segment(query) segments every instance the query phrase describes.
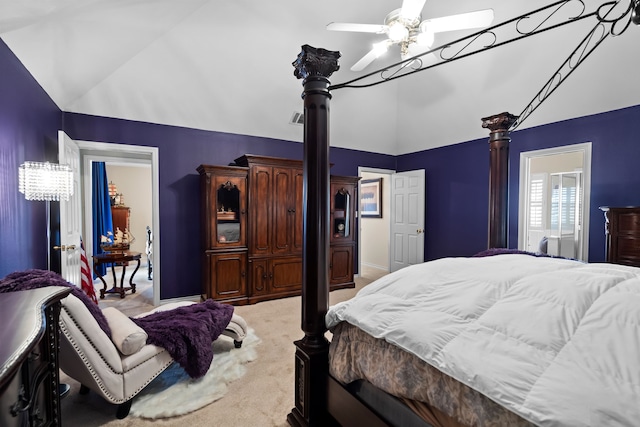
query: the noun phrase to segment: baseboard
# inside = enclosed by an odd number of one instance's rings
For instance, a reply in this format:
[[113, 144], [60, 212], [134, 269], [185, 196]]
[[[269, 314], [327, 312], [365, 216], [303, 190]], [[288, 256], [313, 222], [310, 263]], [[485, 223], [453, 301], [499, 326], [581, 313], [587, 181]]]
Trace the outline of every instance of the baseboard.
[[387, 272], [389, 272], [389, 267], [381, 266], [376, 264], [363, 262], [362, 261], [361, 265], [364, 266], [375, 269], [381, 270]]
[[200, 295], [198, 294], [199, 295], [181, 297], [168, 299], [163, 299], [159, 300], [159, 304], [162, 305], [170, 303], [189, 301], [192, 302], [201, 302], [202, 300]]

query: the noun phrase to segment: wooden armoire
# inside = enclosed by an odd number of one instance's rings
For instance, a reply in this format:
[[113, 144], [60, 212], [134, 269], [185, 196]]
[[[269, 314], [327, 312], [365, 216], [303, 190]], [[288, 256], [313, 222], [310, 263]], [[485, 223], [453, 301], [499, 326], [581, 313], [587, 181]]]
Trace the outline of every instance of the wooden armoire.
[[600, 207], [605, 216], [605, 231], [606, 239], [605, 254], [606, 262], [640, 267], [640, 206], [628, 206], [626, 207]]
[[[203, 242], [203, 297], [235, 304], [251, 304], [261, 301], [300, 294], [302, 285], [303, 207], [303, 161], [247, 154], [235, 160], [235, 166], [200, 165], [197, 169], [200, 175]], [[331, 213], [330, 280], [331, 290], [354, 287], [353, 259], [356, 245], [355, 209], [358, 177], [331, 176]]]

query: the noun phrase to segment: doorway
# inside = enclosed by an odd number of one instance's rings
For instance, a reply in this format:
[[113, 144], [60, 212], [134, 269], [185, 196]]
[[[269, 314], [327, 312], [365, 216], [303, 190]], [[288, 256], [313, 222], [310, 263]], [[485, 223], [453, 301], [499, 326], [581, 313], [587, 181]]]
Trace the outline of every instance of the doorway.
[[519, 205], [518, 248], [530, 252], [540, 252], [556, 256], [560, 256], [588, 261], [588, 246], [591, 152], [591, 142], [567, 146], [521, 153], [520, 160], [520, 182]]
[[390, 272], [389, 261], [390, 217], [391, 211], [390, 207], [391, 177], [395, 170], [359, 167], [358, 175], [361, 179], [360, 183], [364, 180], [381, 179], [381, 217], [369, 217], [363, 218], [360, 214], [360, 210], [358, 206], [358, 224], [359, 228], [358, 239], [358, 276], [375, 279], [380, 277]]
[[[81, 177], [82, 199], [83, 208], [82, 213], [84, 228], [86, 254], [92, 254], [94, 245], [99, 244], [93, 240], [92, 220], [93, 216], [91, 198], [91, 162], [105, 162], [107, 167], [112, 166], [136, 171], [147, 170], [150, 182], [148, 189], [151, 202], [148, 208], [150, 220], [146, 219], [143, 221], [149, 221], [151, 230], [156, 233], [160, 226], [159, 211], [159, 178], [158, 147], [152, 147], [84, 141], [75, 141], [80, 149], [80, 158], [83, 172]], [[160, 305], [160, 239], [155, 239], [152, 244], [153, 258], [153, 273], [151, 277], [152, 284], [153, 306]], [[134, 233], [137, 242], [144, 248], [146, 241], [146, 230], [142, 232]], [[136, 275], [136, 282], [148, 281], [148, 276]], [[129, 197], [137, 197], [129, 192]], [[145, 250], [136, 250], [144, 254]], [[133, 199], [124, 201], [133, 202]], [[146, 223], [142, 226], [146, 228]], [[127, 193], [123, 193], [126, 197]]]
[[358, 207], [358, 272], [361, 277], [364, 270], [372, 277], [376, 278], [409, 265], [424, 262], [425, 180], [425, 170], [419, 170], [397, 173], [393, 170], [359, 167], [360, 186], [364, 180], [381, 180], [381, 217], [363, 217]]

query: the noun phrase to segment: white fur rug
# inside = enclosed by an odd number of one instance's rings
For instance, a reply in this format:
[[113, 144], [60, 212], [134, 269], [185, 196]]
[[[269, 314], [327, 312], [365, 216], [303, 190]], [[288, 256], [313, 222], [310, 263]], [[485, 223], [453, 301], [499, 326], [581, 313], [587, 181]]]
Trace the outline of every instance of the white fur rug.
[[227, 384], [243, 376], [246, 371], [245, 364], [256, 359], [257, 355], [255, 348], [261, 341], [250, 328], [240, 350], [235, 348], [232, 340], [226, 336], [222, 336], [213, 343], [214, 355], [210, 369], [204, 377], [196, 380], [190, 378], [176, 362], [172, 365], [150, 383], [142, 392], [135, 397], [131, 408], [130, 415], [142, 418], [152, 419], [173, 417], [186, 414], [199, 409], [223, 397], [227, 391]]

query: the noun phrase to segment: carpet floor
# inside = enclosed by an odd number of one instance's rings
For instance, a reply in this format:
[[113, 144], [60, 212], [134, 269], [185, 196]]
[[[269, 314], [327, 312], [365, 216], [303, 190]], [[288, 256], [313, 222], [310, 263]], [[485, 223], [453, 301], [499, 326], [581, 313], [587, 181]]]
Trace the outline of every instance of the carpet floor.
[[[133, 427], [154, 425], [167, 426], [282, 427], [289, 426], [285, 418], [294, 406], [294, 361], [295, 347], [292, 342], [303, 337], [301, 329], [301, 297], [293, 297], [263, 302], [253, 305], [235, 307], [236, 313], [243, 317], [262, 342], [256, 347], [257, 359], [247, 365], [246, 375], [228, 385], [228, 391], [225, 396], [199, 410], [182, 416], [164, 419], [148, 420], [131, 416], [119, 421], [115, 416], [116, 406], [108, 403], [94, 393], [79, 395], [79, 383], [62, 373], [60, 381], [71, 385], [71, 391], [62, 401], [62, 425], [66, 427], [117, 426]], [[356, 288], [330, 292], [330, 305], [349, 299], [361, 288], [385, 273], [380, 271], [368, 270], [356, 279]], [[101, 301], [99, 306], [126, 304], [126, 314], [130, 316], [137, 314], [135, 306], [130, 306], [134, 299], [128, 296], [122, 300], [115, 296]], [[145, 295], [141, 285], [142, 280], [138, 280], [138, 293]], [[137, 309], [138, 313], [150, 309], [143, 304]]]

